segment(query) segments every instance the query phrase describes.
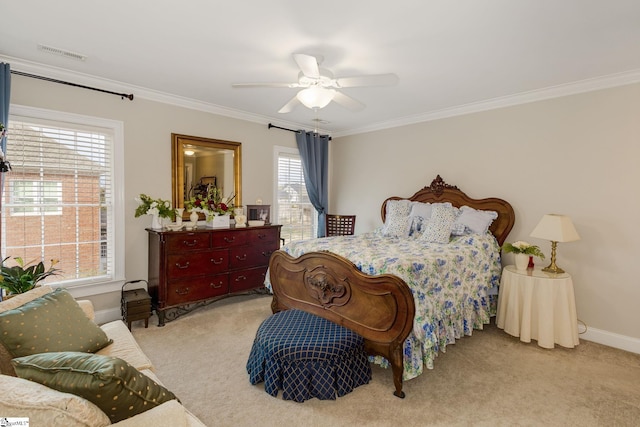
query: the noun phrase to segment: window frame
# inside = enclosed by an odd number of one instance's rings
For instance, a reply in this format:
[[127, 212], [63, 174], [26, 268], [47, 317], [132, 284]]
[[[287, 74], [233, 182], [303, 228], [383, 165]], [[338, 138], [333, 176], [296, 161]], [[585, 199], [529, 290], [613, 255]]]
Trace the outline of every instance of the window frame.
[[125, 214], [124, 191], [124, 125], [122, 121], [21, 105], [11, 104], [10, 108], [9, 121], [27, 121], [33, 119], [48, 120], [56, 122], [98, 127], [110, 129], [113, 133], [113, 166], [111, 172], [113, 203], [112, 217], [108, 220], [113, 225], [112, 241], [108, 243], [112, 248], [113, 271], [105, 276], [98, 276], [91, 278], [74, 279], [56, 283], [71, 290], [74, 297], [81, 297], [110, 292], [120, 291], [125, 279]]

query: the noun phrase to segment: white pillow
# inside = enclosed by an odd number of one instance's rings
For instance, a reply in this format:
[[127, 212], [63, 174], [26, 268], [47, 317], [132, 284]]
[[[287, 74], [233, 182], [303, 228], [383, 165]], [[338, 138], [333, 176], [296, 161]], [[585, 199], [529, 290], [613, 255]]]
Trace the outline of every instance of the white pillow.
[[412, 202], [408, 200], [389, 200], [386, 205], [386, 213], [385, 224], [383, 228], [383, 234], [387, 236], [396, 237], [408, 237], [411, 223], [409, 215], [411, 210], [411, 206]]
[[491, 224], [498, 216], [497, 212], [493, 211], [477, 210], [468, 206], [462, 206], [460, 209], [461, 213], [456, 220], [456, 224], [462, 224], [476, 234], [486, 234]]
[[456, 217], [453, 207], [449, 204], [434, 204], [432, 207], [432, 215], [423, 232], [421, 239], [422, 239], [428, 242], [439, 243], [448, 243], [451, 235], [452, 225], [454, 224]]
[[420, 217], [427, 220], [431, 217], [432, 209], [432, 204], [427, 202], [426, 203], [420, 202], [412, 202], [410, 216], [413, 217]]

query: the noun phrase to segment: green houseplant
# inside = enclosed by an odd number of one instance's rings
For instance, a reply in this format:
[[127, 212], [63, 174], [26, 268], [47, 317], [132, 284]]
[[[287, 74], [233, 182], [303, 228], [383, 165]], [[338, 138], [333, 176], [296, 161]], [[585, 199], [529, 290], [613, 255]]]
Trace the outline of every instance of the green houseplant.
[[530, 256], [535, 256], [544, 259], [545, 257], [541, 251], [538, 246], [532, 245], [530, 243], [523, 241], [519, 241], [512, 243], [507, 243], [503, 245], [502, 250], [506, 253], [515, 253], [515, 265], [517, 270], [523, 270], [527, 269]]
[[545, 255], [543, 254], [538, 246], [532, 245], [527, 242], [522, 241], [518, 241], [512, 244], [507, 242], [502, 248], [505, 253], [523, 254], [528, 255], [535, 256], [544, 259]]
[[53, 267], [58, 263], [58, 260], [51, 260], [51, 264], [49, 268], [45, 270], [44, 262], [40, 261], [36, 265], [35, 260], [25, 264], [21, 257], [14, 257], [16, 265], [7, 267], [6, 262], [10, 257], [6, 257], [0, 263], [0, 288], [4, 289], [7, 295], [18, 294], [26, 292], [34, 288], [41, 281], [50, 276], [58, 274], [59, 270]]

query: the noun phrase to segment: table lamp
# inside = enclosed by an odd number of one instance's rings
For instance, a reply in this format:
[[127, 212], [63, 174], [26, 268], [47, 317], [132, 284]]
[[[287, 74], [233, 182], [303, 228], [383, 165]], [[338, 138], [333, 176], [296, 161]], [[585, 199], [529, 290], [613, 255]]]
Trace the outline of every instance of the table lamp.
[[556, 274], [564, 273], [564, 270], [560, 268], [556, 265], [556, 250], [558, 242], [567, 242], [579, 240], [580, 238], [569, 216], [556, 214], [545, 214], [529, 236], [543, 239], [550, 240], [552, 245], [551, 258], [551, 264], [541, 270], [543, 271]]

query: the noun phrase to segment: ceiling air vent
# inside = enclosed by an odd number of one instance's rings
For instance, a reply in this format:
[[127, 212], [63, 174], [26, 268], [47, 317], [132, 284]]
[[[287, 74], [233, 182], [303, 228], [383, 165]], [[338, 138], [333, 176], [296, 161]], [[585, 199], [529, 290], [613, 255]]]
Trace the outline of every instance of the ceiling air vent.
[[81, 54], [61, 49], [49, 46], [43, 45], [38, 45], [38, 49], [44, 52], [65, 57], [68, 58], [80, 61], [85, 61], [87, 57]]

